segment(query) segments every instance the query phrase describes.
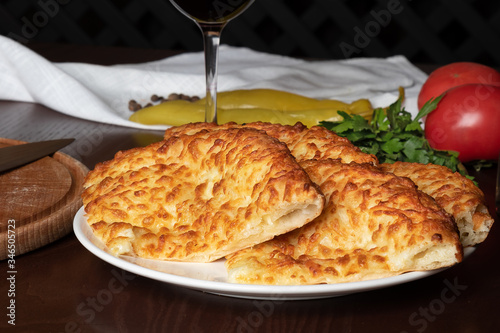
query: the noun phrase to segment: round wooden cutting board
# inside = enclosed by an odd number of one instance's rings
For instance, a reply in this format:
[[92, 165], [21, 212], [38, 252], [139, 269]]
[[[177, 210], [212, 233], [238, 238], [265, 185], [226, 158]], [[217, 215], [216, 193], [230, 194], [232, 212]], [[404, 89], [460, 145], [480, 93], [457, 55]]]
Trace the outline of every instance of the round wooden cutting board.
[[[83, 189], [83, 181], [88, 169], [80, 162], [65, 154], [57, 152], [51, 156], [45, 157], [36, 161], [15, 169], [0, 173], [0, 245], [0, 260], [6, 259], [12, 253], [7, 250], [15, 249], [15, 256], [34, 250], [52, 242], [66, 235], [72, 231], [73, 217], [82, 204], [80, 195]], [[0, 147], [21, 144], [25, 142], [8, 139], [0, 138]]]

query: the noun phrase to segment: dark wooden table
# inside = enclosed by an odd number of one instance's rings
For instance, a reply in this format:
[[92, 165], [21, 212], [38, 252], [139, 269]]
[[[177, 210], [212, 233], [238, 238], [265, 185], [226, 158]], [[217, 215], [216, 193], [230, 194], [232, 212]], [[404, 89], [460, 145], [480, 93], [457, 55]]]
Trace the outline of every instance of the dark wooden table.
[[[2, 262], [2, 278], [0, 282], [1, 316], [0, 331], [37, 332], [284, 332], [409, 332], [439, 332], [468, 333], [499, 332], [500, 318], [498, 307], [500, 303], [500, 231], [496, 224], [487, 240], [464, 262], [440, 273], [420, 280], [393, 287], [339, 297], [316, 300], [290, 301], [249, 300], [214, 295], [171, 285], [132, 274], [108, 264], [87, 251], [72, 234], [32, 252], [16, 257], [16, 326], [8, 325], [7, 295], [9, 287], [6, 263]], [[146, 144], [160, 136], [162, 132], [141, 130], [94, 123], [66, 116], [40, 105], [0, 101], [0, 120], [15, 115], [15, 121], [0, 121], [0, 137], [31, 141], [55, 138], [60, 127], [78, 125], [73, 135], [78, 140], [64, 151], [91, 168], [98, 162], [111, 158], [116, 151]], [[52, 61], [77, 61], [104, 64], [149, 61], [172, 55], [172, 51], [152, 50], [124, 50], [117, 48], [105, 48], [53, 45], [31, 45], [33, 49]], [[496, 169], [490, 168], [474, 174], [486, 196], [490, 212], [495, 215], [494, 196]]]

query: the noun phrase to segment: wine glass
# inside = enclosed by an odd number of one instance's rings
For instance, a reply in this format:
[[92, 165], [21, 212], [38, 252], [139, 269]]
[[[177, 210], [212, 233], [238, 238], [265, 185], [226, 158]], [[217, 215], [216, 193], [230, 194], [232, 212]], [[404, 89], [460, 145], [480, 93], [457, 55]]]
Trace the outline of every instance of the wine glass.
[[255, 0], [170, 0], [173, 5], [181, 12], [195, 22], [201, 30], [203, 35], [205, 61], [206, 83], [206, 101], [205, 122], [212, 122], [217, 123], [217, 77], [218, 51], [221, 33], [226, 24], [232, 19], [236, 17], [248, 8]]

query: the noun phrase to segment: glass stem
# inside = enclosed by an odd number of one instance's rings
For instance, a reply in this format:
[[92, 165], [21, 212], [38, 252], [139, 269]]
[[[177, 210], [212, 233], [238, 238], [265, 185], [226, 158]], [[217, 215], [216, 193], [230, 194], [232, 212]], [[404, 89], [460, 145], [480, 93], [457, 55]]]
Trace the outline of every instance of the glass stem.
[[201, 25], [200, 27], [203, 33], [205, 58], [206, 82], [206, 99], [205, 122], [210, 122], [217, 123], [217, 77], [218, 55], [219, 44], [220, 42], [220, 37], [224, 24], [213, 24], [209, 25]]

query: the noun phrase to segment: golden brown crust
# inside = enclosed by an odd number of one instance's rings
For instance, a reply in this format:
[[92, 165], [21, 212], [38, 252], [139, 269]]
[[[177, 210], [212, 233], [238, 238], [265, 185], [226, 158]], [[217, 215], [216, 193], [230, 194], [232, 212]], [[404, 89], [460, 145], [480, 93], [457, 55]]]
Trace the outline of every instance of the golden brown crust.
[[[87, 176], [83, 198], [89, 223], [97, 236], [102, 239], [113, 253], [135, 255], [146, 258], [207, 262], [226, 256], [230, 282], [268, 284], [307, 284], [349, 282], [397, 275], [408, 271], [425, 270], [449, 266], [462, 260], [462, 246], [453, 217], [442, 209], [436, 202], [445, 205], [463, 198], [446, 193], [450, 186], [440, 186], [441, 202], [418, 190], [411, 180], [383, 170], [374, 155], [365, 154], [347, 140], [322, 127], [308, 128], [299, 123], [293, 126], [257, 122], [245, 125], [198, 123], [169, 128], [165, 133], [164, 141], [145, 147], [117, 153], [114, 159], [100, 164]], [[479, 225], [484, 224], [479, 213], [472, 219]], [[432, 177], [443, 177], [440, 169]], [[424, 170], [411, 172], [425, 174]]]
[[482, 242], [485, 240], [494, 221], [490, 215], [484, 201], [484, 194], [473, 182], [457, 172], [453, 172], [447, 167], [430, 164], [425, 164], [402, 162], [397, 162], [393, 164], [381, 164], [380, 167], [387, 172], [392, 172], [398, 176], [410, 178], [418, 187], [421, 190], [435, 199], [437, 203], [449, 213], [453, 215], [458, 226], [462, 243], [465, 247], [472, 246]]
[[410, 271], [431, 269], [453, 265], [462, 260], [462, 249], [453, 219], [438, 206], [432, 198], [417, 190], [412, 182], [367, 164], [345, 164], [338, 160], [312, 160], [301, 163], [313, 181], [319, 185], [327, 200], [323, 213], [312, 222], [300, 228], [269, 241], [227, 256], [227, 265], [230, 282], [268, 284], [307, 284], [349, 282], [395, 275]]
[[195, 132], [191, 135], [180, 133], [173, 134], [164, 141], [142, 148], [138, 148], [118, 153], [113, 160], [99, 164], [87, 175], [83, 199], [88, 221], [95, 233], [114, 254], [129, 254], [147, 258], [188, 261], [212, 261], [232, 252], [258, 243], [301, 226], [320, 214], [324, 203], [324, 197], [302, 168], [297, 163], [284, 144], [260, 131], [249, 128], [234, 128], [214, 131], [206, 130]]
[[347, 139], [339, 136], [333, 132], [323, 127], [315, 126], [308, 128], [299, 122], [293, 126], [267, 123], [263, 122], [248, 123], [250, 124], [240, 125], [233, 123], [229, 123], [221, 125], [217, 125], [210, 123], [198, 123], [190, 124], [168, 129], [165, 133], [165, 137], [181, 132], [184, 133], [195, 133], [199, 131], [210, 129], [243, 128], [253, 128], [264, 131], [271, 136], [286, 144], [295, 158], [299, 161], [311, 159], [323, 159], [330, 158], [335, 159], [339, 158], [346, 163], [352, 162], [378, 164], [377, 158], [373, 155], [364, 153]]
[[364, 153], [347, 139], [338, 135], [331, 131], [323, 127], [315, 126], [308, 128], [300, 123], [293, 126], [287, 125], [286, 126], [266, 123], [252, 123], [245, 126], [247, 126], [263, 130], [268, 134], [287, 144], [292, 154], [298, 161], [302, 161], [312, 159], [340, 159], [345, 163], [352, 162], [378, 164], [378, 161], [374, 155]]

